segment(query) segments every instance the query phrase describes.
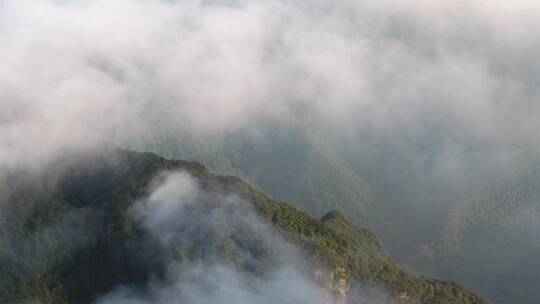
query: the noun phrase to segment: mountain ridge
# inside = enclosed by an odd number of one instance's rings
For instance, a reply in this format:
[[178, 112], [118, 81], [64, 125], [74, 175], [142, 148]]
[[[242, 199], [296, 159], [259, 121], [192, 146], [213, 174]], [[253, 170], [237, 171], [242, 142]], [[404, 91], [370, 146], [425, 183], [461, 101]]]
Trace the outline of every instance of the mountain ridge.
[[[351, 224], [340, 211], [331, 211], [319, 220], [284, 203], [274, 201], [237, 177], [215, 175], [198, 163], [178, 160], [167, 160], [154, 154], [119, 150], [99, 157], [71, 162], [60, 161], [63, 167], [54, 182], [44, 186], [40, 176], [26, 185], [12, 185], [8, 197], [15, 204], [10, 213], [4, 216], [1, 227], [4, 237], [0, 238], [2, 251], [0, 257], [0, 291], [6, 298], [4, 302], [37, 299], [44, 303], [91, 303], [99, 296], [117, 285], [142, 286], [152, 277], [163, 277], [165, 270], [159, 259], [141, 260], [133, 255], [142, 240], [154, 242], [130, 211], [133, 205], [147, 194], [149, 187], [160, 172], [181, 170], [190, 174], [205, 191], [225, 193], [238, 197], [247, 202], [263, 222], [269, 225], [300, 250], [303, 256], [310, 264], [339, 272], [344, 271], [354, 285], [347, 293], [349, 303], [362, 303], [362, 295], [373, 285], [384, 290], [390, 299], [404, 303], [488, 303], [484, 299], [458, 284], [414, 275], [402, 269], [387, 253], [374, 234]], [[231, 234], [226, 241], [242, 246], [266, 259], [267, 253], [257, 251], [257, 241], [247, 235]], [[232, 258], [243, 267], [249, 263], [234, 256], [234, 250]], [[181, 251], [180, 256], [189, 256], [189, 252]], [[69, 234], [67, 228], [78, 233]]]

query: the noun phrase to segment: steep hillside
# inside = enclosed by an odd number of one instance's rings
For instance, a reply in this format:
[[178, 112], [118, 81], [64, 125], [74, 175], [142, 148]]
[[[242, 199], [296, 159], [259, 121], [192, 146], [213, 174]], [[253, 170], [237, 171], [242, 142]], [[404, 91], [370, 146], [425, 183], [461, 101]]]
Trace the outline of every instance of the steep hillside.
[[[265, 280], [282, 255], [274, 244], [292, 244], [307, 264], [307, 275], [336, 301], [345, 299], [350, 303], [363, 303], [371, 298], [372, 290], [380, 290], [386, 298], [404, 303], [488, 303], [471, 291], [457, 284], [414, 275], [403, 270], [389, 255], [371, 232], [354, 227], [340, 211], [332, 211], [317, 219], [286, 204], [274, 201], [236, 177], [214, 175], [197, 163], [185, 161], [170, 161], [149, 153], [115, 151], [96, 156], [65, 157], [48, 167], [7, 174], [2, 192], [2, 215], [0, 225], [0, 293], [2, 302], [13, 303], [38, 299], [44, 303], [90, 303], [101, 300], [119, 286], [126, 286], [131, 290], [149, 290], [169, 279], [172, 264], [221, 262]], [[163, 172], [187, 172], [204, 199], [195, 204], [182, 206], [181, 213], [159, 212], [159, 220], [147, 222], [134, 212], [146, 196], [152, 202], [152, 190]], [[284, 242], [275, 243], [274, 238], [284, 238]], [[256, 214], [256, 219], [251, 220], [250, 212]]]
[[[195, 159], [211, 169], [222, 174], [239, 176], [271, 196], [288, 202], [293, 206], [318, 217], [331, 209], [339, 209], [348, 215], [350, 222], [374, 230], [396, 260], [421, 273], [440, 278], [459, 281], [490, 297], [495, 303], [532, 304], [540, 302], [540, 278], [533, 259], [540, 251], [536, 237], [540, 224], [539, 204], [540, 200], [540, 162], [535, 152], [520, 156], [510, 171], [487, 168], [482, 157], [476, 154], [469, 159], [466, 171], [460, 178], [443, 174], [436, 166], [437, 153], [428, 153], [431, 141], [407, 142], [406, 130], [401, 139], [364, 137], [344, 143], [330, 137], [318, 136], [291, 126], [263, 131], [263, 136], [252, 136], [237, 134], [227, 136], [221, 141], [196, 140], [186, 136], [179, 138], [158, 133], [132, 146], [170, 157]], [[415, 147], [411, 153], [398, 153], [402, 146]]]
[[295, 128], [285, 125], [260, 130], [264, 134], [255, 134], [239, 132], [217, 139], [194, 138], [188, 134], [171, 134], [161, 131], [156, 127], [152, 136], [121, 145], [140, 151], [150, 151], [167, 158], [178, 159], [191, 159], [200, 162], [214, 172], [225, 175], [235, 175], [258, 187], [276, 199], [287, 201], [294, 206], [318, 216], [333, 208], [345, 209], [351, 216], [351, 220], [362, 220], [372, 200], [368, 185], [362, 177], [350, 169], [330, 144], [319, 137], [301, 128]]
[[489, 185], [464, 197], [460, 205], [450, 214], [439, 239], [425, 247], [421, 255], [425, 271], [464, 282], [490, 295], [495, 303], [538, 303], [540, 299], [540, 266], [533, 261], [540, 255], [540, 245], [537, 240], [537, 235], [540, 228], [540, 163], [529, 162], [522, 168], [515, 168], [515, 172], [510, 172], [506, 178], [494, 178]]

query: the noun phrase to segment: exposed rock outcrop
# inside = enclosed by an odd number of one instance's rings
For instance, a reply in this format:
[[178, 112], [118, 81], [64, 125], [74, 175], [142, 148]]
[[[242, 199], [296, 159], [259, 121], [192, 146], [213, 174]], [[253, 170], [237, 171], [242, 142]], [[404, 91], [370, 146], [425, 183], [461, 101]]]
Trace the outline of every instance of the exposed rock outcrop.
[[350, 287], [350, 283], [348, 271], [343, 267], [337, 267], [334, 271], [329, 271], [317, 270], [314, 275], [316, 281], [323, 289], [325, 293], [327, 300], [327, 304], [347, 304], [347, 294]]

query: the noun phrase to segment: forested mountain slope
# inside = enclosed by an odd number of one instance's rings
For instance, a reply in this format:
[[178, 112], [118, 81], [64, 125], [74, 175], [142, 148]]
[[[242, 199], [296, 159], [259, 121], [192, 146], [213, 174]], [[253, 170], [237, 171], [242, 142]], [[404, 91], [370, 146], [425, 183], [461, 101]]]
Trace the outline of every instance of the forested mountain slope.
[[[13, 303], [36, 300], [46, 303], [113, 303], [119, 287], [123, 300], [141, 297], [136, 303], [164, 302], [163, 294], [171, 295], [169, 288], [156, 293], [156, 288], [171, 280], [171, 268], [178, 275], [190, 273], [186, 265], [211, 265], [218, 262], [264, 282], [271, 279], [274, 268], [290, 260], [303, 260], [307, 265], [301, 272], [330, 297], [328, 301], [347, 301], [351, 303], [365, 303], [369, 301], [395, 301], [407, 303], [488, 303], [474, 293], [458, 284], [414, 275], [402, 269], [389, 255], [371, 232], [355, 227], [337, 210], [317, 219], [286, 204], [274, 201], [236, 177], [214, 175], [197, 163], [185, 161], [170, 161], [149, 153], [139, 153], [122, 150], [103, 153], [99, 156], [64, 157], [44, 168], [9, 173], [3, 183], [0, 249], [0, 292], [2, 302]], [[170, 202], [169, 198], [184, 186], [198, 188], [196, 198], [186, 191], [179, 197], [194, 203], [162, 209], [153, 202]], [[180, 180], [193, 180], [187, 184], [163, 182], [163, 172], [184, 172]], [[290, 248], [299, 255], [291, 258], [282, 253]], [[179, 299], [191, 290], [183, 288], [177, 295]], [[188, 285], [200, 288], [195, 279]], [[375, 299], [374, 290], [380, 291]], [[277, 298], [279, 293], [269, 293]], [[129, 297], [124, 294], [129, 289]]]

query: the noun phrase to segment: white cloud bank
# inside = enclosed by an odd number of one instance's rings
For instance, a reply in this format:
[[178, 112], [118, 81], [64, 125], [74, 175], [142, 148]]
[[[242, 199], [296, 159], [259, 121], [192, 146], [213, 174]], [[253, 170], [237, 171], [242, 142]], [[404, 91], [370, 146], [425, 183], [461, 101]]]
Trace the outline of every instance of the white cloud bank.
[[540, 38], [533, 29], [540, 12], [538, 1], [396, 1], [327, 1], [233, 0], [229, 1], [79, 0], [54, 1], [3, 0], [0, 9], [0, 165], [15, 164], [33, 159], [46, 159], [62, 150], [95, 147], [104, 141], [121, 142], [139, 136], [157, 123], [171, 130], [180, 130], [202, 135], [217, 135], [262, 124], [295, 121], [310, 125], [313, 120], [320, 125], [386, 134], [406, 129], [411, 137], [423, 137], [425, 131], [437, 126], [447, 129], [441, 136], [450, 153], [459, 155], [461, 147], [472, 141], [485, 145], [499, 158], [518, 149], [536, 147], [538, 143], [539, 114]]

